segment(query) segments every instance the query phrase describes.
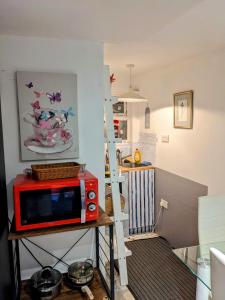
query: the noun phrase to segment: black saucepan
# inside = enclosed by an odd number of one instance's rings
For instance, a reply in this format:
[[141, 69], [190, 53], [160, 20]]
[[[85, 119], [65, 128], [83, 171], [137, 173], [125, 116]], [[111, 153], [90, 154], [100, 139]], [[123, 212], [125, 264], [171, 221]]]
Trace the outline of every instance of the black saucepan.
[[94, 272], [93, 261], [90, 259], [85, 260], [87, 261], [81, 262], [76, 262], [70, 265], [68, 269], [68, 273], [66, 274], [65, 281], [68, 286], [73, 289], [78, 289], [87, 294], [89, 298], [90, 299], [94, 299], [93, 295], [88, 287], [90, 285], [94, 278]]
[[49, 266], [48, 266], [41, 268], [43, 269], [33, 274], [31, 278], [31, 287], [33, 295], [38, 299], [43, 300], [49, 300], [53, 299], [60, 294], [62, 279], [62, 274], [57, 270], [56, 270]]

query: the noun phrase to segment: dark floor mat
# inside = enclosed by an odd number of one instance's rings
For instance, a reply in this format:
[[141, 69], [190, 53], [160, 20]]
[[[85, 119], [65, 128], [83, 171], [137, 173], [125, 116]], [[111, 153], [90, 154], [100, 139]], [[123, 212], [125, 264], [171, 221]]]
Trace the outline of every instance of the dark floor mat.
[[173, 253], [171, 248], [168, 242], [161, 238], [153, 238], [151, 239], [139, 240], [126, 243], [126, 245], [132, 252], [132, 256], [127, 258], [128, 274], [129, 281], [128, 286], [136, 300], [195, 300], [196, 288], [196, 278], [189, 271], [179, 260]]

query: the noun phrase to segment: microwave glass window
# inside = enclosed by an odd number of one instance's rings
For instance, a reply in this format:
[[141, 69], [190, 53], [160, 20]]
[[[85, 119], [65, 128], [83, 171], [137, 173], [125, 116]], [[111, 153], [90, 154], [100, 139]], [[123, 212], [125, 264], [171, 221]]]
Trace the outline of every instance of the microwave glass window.
[[21, 224], [24, 225], [40, 223], [56, 221], [81, 217], [81, 196], [80, 187], [68, 187], [66, 188], [52, 189], [29, 191], [23, 191], [20, 196], [21, 202], [20, 201], [21, 209]]

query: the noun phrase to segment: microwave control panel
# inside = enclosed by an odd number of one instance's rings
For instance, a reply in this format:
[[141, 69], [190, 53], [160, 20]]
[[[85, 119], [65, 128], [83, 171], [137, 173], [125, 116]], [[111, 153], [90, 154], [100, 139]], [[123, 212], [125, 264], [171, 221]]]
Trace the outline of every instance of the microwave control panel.
[[87, 221], [89, 217], [93, 218], [94, 217], [97, 215], [98, 215], [98, 182], [93, 180], [94, 181], [86, 181], [87, 202], [86, 204], [87, 216]]

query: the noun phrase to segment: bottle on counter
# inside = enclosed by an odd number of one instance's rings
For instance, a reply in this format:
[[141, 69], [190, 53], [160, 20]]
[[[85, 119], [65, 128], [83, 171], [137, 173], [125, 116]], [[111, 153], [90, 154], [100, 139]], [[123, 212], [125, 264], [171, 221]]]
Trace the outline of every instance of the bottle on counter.
[[137, 148], [134, 154], [134, 160], [136, 164], [140, 164], [141, 162], [141, 152], [137, 149], [139, 148]]

